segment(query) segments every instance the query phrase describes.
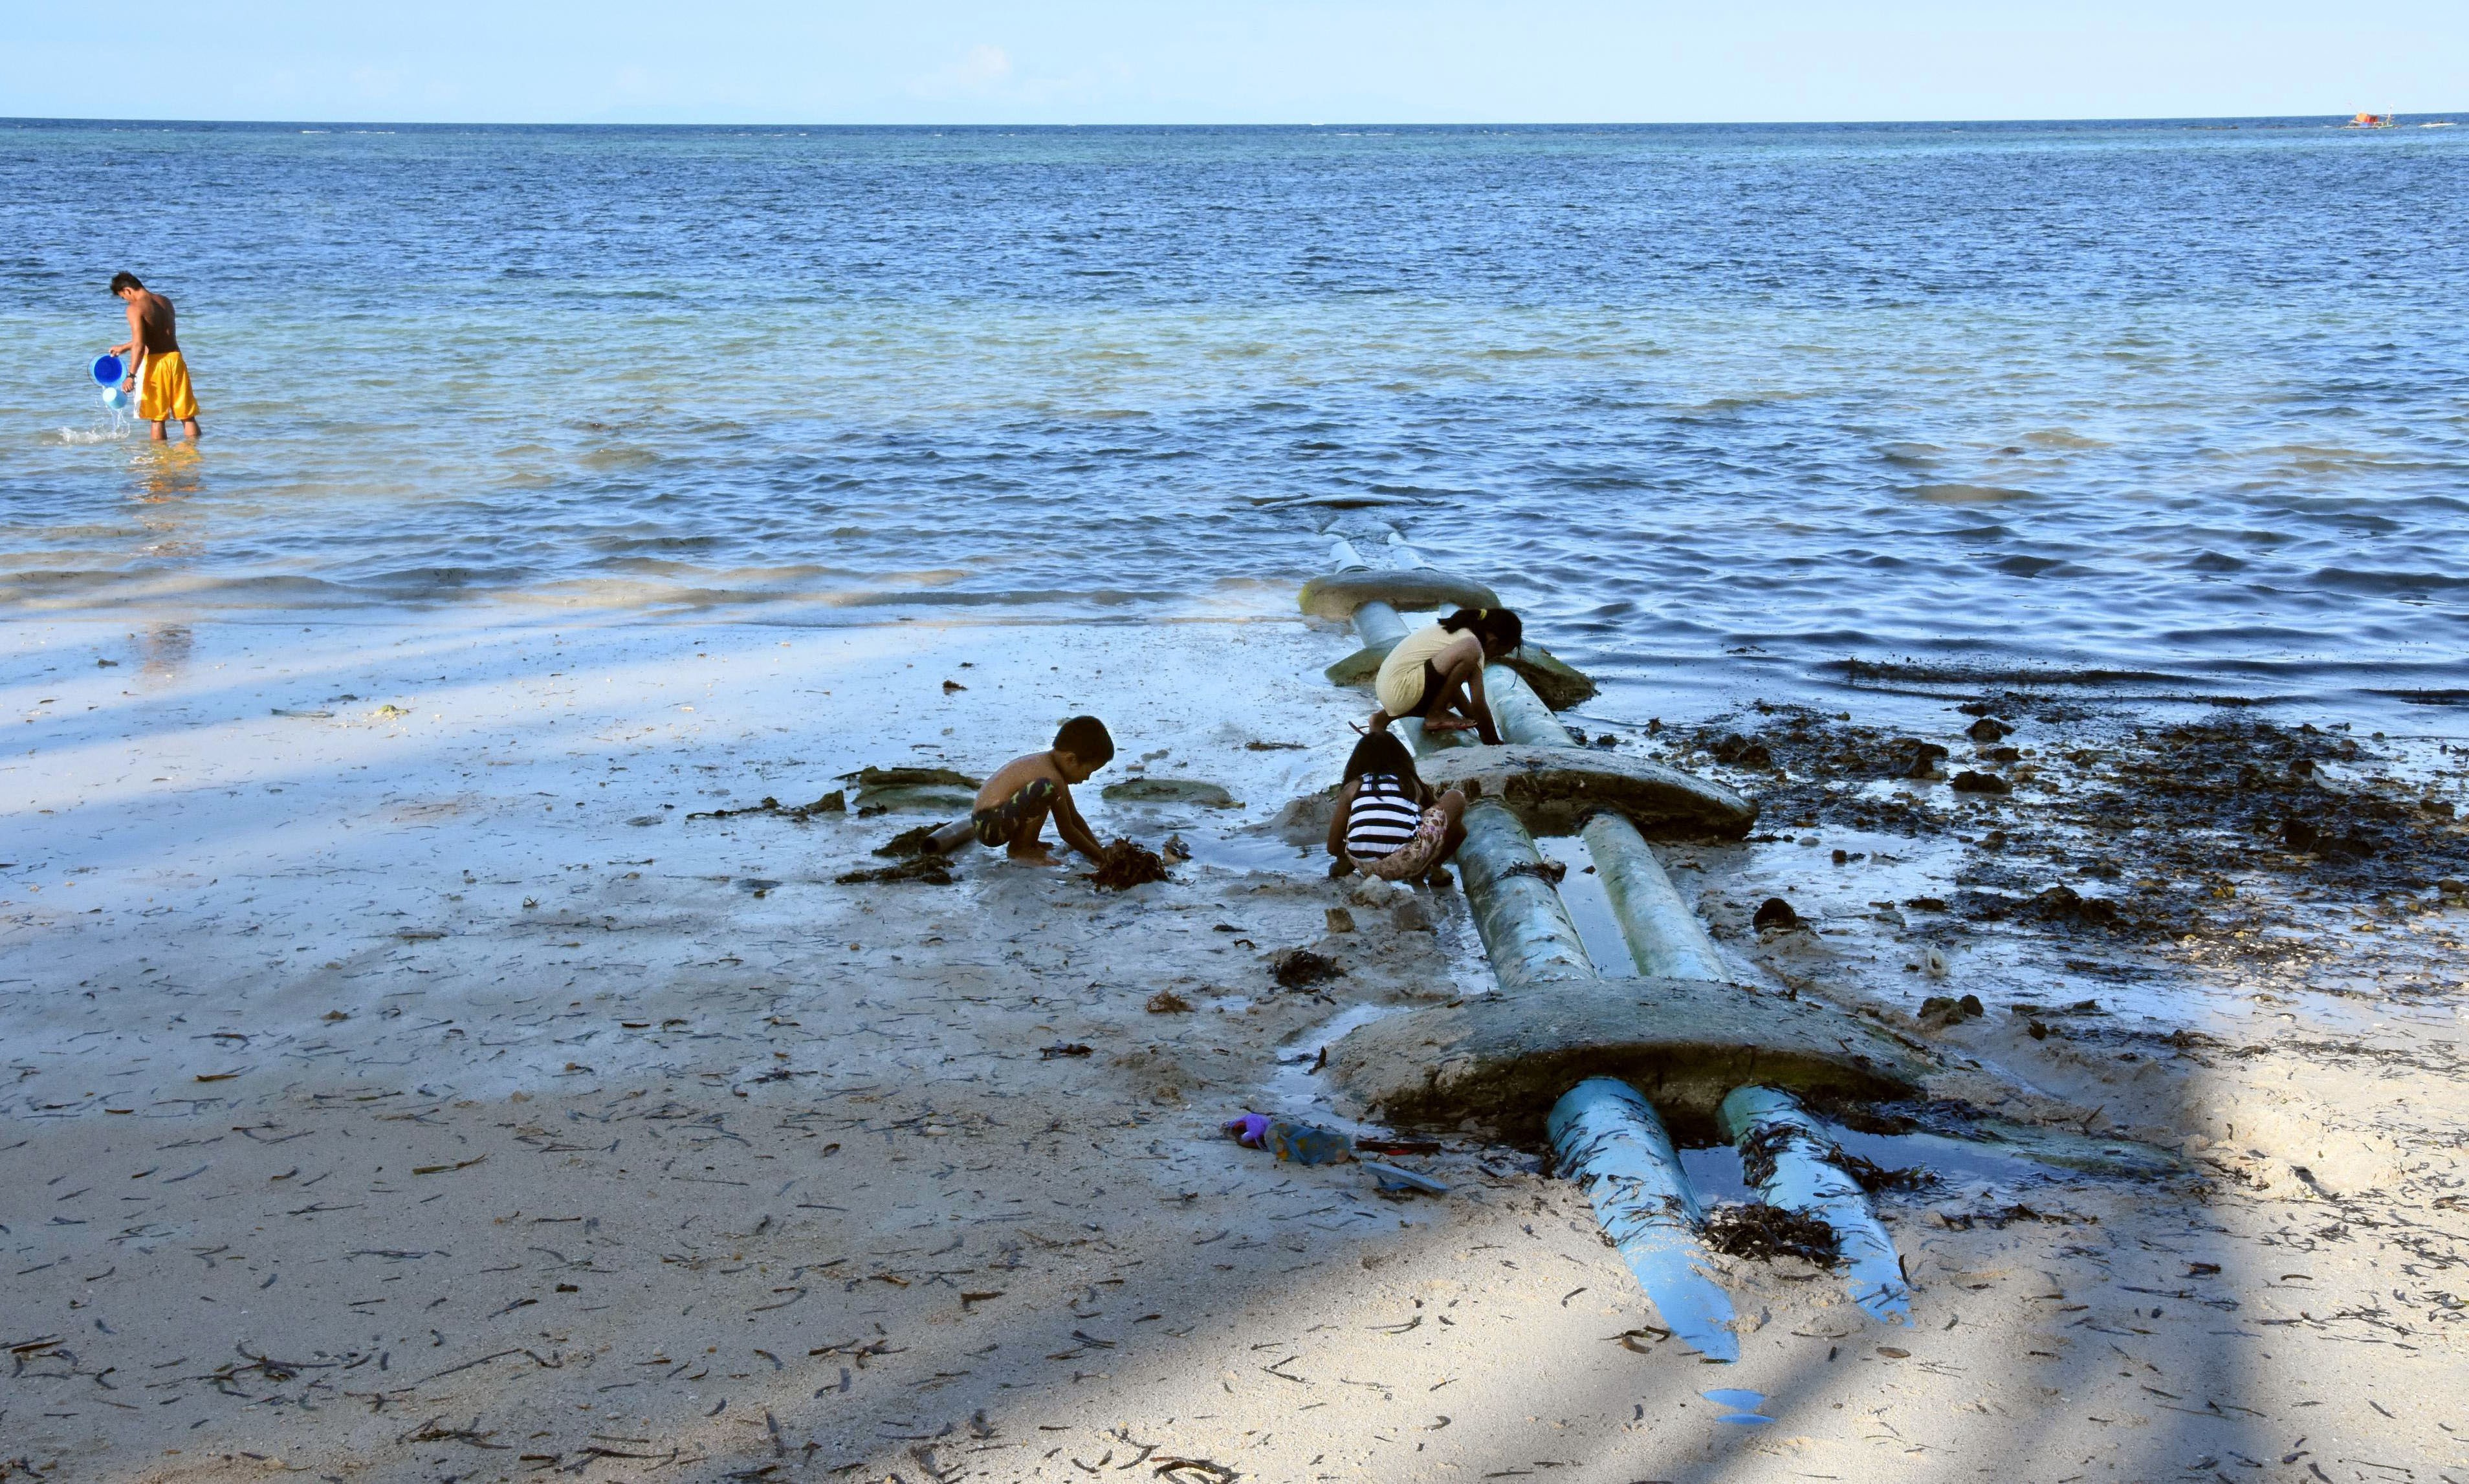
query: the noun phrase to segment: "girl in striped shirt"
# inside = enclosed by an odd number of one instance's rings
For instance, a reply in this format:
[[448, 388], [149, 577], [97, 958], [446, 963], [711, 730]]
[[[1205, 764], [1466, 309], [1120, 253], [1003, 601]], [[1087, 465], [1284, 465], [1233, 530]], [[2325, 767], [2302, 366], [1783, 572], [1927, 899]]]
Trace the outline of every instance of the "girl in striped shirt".
[[1328, 833], [1327, 848], [1332, 857], [1351, 870], [1392, 880], [1422, 879], [1451, 856], [1465, 836], [1461, 821], [1466, 799], [1456, 789], [1438, 794], [1419, 777], [1411, 752], [1396, 736], [1384, 730], [1367, 734], [1356, 745], [1347, 764]]

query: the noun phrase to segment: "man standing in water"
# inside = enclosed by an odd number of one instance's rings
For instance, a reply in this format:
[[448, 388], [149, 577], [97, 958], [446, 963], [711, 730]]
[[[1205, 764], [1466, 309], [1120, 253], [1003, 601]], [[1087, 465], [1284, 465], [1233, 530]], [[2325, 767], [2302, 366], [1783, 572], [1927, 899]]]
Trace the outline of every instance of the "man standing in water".
[[124, 270], [111, 279], [110, 291], [126, 303], [130, 333], [129, 342], [110, 348], [110, 354], [129, 356], [129, 371], [122, 389], [137, 392], [139, 418], [151, 422], [153, 441], [167, 441], [167, 420], [178, 418], [188, 440], [199, 438], [198, 408], [176, 337], [174, 307], [169, 300], [147, 289], [136, 276]]

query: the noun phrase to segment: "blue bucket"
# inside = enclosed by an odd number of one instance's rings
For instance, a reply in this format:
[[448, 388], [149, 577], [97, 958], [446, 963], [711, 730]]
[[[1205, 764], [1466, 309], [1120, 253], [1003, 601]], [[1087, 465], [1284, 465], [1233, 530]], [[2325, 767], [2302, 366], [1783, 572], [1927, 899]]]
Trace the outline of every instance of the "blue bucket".
[[96, 358], [91, 367], [91, 372], [96, 382], [100, 385], [107, 387], [117, 386], [127, 375], [125, 365], [117, 354], [105, 354]]

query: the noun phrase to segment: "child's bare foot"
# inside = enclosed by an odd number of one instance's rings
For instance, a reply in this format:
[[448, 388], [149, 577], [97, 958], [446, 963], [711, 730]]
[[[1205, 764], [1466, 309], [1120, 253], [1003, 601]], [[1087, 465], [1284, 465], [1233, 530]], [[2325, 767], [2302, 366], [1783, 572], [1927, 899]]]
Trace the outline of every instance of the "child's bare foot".
[[1477, 724], [1471, 720], [1440, 717], [1431, 717], [1424, 720], [1423, 727], [1426, 732], [1450, 732], [1473, 729]]

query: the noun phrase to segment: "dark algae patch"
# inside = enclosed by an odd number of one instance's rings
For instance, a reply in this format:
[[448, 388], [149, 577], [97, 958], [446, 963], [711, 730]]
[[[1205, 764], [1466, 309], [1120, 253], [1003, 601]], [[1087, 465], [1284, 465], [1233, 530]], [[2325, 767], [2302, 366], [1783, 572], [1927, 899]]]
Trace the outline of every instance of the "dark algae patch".
[[1271, 960], [1271, 975], [1281, 988], [1300, 990], [1342, 976], [1346, 971], [1339, 964], [1325, 955], [1304, 948], [1291, 948], [1279, 951]]
[[845, 812], [844, 793], [841, 790], [834, 790], [806, 805], [782, 806], [775, 797], [765, 795], [758, 805], [735, 810], [719, 810], [691, 812], [684, 816], [689, 819], [720, 819], [767, 814], [787, 818], [801, 824], [817, 814]]
[[1681, 765], [1742, 768], [1772, 827], [1787, 833], [1831, 829], [1918, 837], [1952, 836], [1970, 848], [1946, 895], [1907, 903], [1945, 917], [1917, 927], [1919, 939], [1947, 941], [1977, 924], [2125, 944], [2223, 945], [2239, 955], [2294, 950], [2266, 930], [2310, 926], [2319, 914], [2300, 902], [2350, 902], [2408, 912], [2396, 897], [2427, 898], [2442, 880], [2469, 877], [2469, 837], [2457, 830], [2458, 803], [2405, 770], [2398, 745], [2350, 736], [2346, 727], [2278, 723], [2241, 709], [2218, 708], [2198, 719], [2165, 724], [2019, 692], [2002, 692], [1952, 710], [1937, 741], [1856, 723], [1849, 714], [1769, 704], [1659, 738], [1661, 755]]
[[936, 825], [923, 825], [905, 831], [872, 850], [872, 854], [881, 857], [900, 859], [910, 858], [933, 853], [931, 843], [935, 835], [941, 827]]
[[1833, 1228], [1817, 1218], [1762, 1202], [1719, 1205], [1708, 1212], [1702, 1233], [1709, 1249], [1726, 1256], [1763, 1261], [1793, 1256], [1822, 1267], [1831, 1267], [1839, 1259], [1839, 1239]]
[[1127, 838], [1119, 838], [1106, 846], [1096, 868], [1090, 878], [1100, 889], [1122, 891], [1149, 882], [1171, 880], [1161, 856]]
[[948, 861], [937, 854], [918, 855], [888, 867], [862, 869], [842, 874], [835, 878], [837, 884], [872, 884], [914, 881], [932, 885], [952, 885], [956, 880]]

